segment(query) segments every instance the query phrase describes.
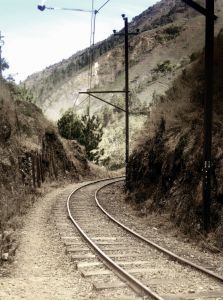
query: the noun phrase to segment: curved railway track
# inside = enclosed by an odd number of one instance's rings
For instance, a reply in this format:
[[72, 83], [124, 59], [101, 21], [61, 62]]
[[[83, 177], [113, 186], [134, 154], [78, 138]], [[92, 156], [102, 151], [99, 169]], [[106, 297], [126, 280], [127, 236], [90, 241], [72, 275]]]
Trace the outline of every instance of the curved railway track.
[[[126, 294], [129, 295], [125, 283], [132, 288], [137, 294], [145, 299], [163, 299], [167, 300], [182, 299], [223, 299], [223, 277], [215, 273], [178, 256], [143, 237], [119, 222], [106, 212], [97, 199], [98, 192], [104, 187], [124, 179], [122, 178], [116, 178], [97, 181], [92, 183], [88, 183], [74, 190], [69, 196], [67, 202], [67, 208], [69, 217], [82, 237], [87, 243], [87, 248], [82, 247], [78, 249], [76, 244], [71, 241], [68, 245], [70, 253], [74, 253], [72, 256], [83, 275], [87, 277], [94, 276], [95, 284], [96, 287], [112, 288], [121, 288], [122, 284], [118, 283], [114, 276], [118, 276], [126, 289]], [[132, 293], [128, 299], [133, 299]], [[94, 260], [98, 257], [101, 262]]]

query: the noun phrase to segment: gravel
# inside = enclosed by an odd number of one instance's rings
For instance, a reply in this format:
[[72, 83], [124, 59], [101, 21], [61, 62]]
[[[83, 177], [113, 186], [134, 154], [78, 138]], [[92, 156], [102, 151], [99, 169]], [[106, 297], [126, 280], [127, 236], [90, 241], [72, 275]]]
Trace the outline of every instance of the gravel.
[[174, 252], [179, 255], [220, 274], [223, 275], [223, 254], [220, 250], [218, 253], [213, 253], [211, 246], [209, 248], [207, 240], [203, 240], [198, 235], [198, 239], [194, 238], [193, 239], [182, 233], [169, 219], [168, 214], [155, 214], [157, 213], [146, 214], [131, 203], [126, 201], [124, 191], [123, 182], [104, 188], [99, 194], [99, 201], [105, 209], [120, 221], [145, 237]]
[[71, 263], [69, 259], [64, 252], [64, 248], [61, 242], [53, 221], [51, 217], [52, 208], [57, 198], [64, 198], [69, 194], [73, 186], [71, 185], [65, 188], [59, 188], [49, 193], [37, 202], [26, 217], [25, 223], [20, 233], [20, 245], [15, 257], [15, 261], [10, 267], [10, 271], [8, 275], [0, 278], [0, 299], [9, 300], [25, 299], [29, 300], [36, 299], [46, 300], [90, 299], [92, 292], [92, 285], [87, 281], [82, 278], [80, 274]]

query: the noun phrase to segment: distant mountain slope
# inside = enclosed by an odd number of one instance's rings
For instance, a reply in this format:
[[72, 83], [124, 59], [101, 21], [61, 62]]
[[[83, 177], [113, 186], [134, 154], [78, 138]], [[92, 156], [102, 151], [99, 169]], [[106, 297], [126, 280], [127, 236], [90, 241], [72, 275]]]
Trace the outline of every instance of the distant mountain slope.
[[[140, 28], [140, 35], [130, 38], [130, 71], [131, 89], [135, 90], [139, 97], [143, 100], [150, 101], [154, 90], [165, 90], [165, 84], [168, 83], [168, 78], [164, 80], [164, 84], [157, 84], [146, 87], [147, 83], [152, 81], [151, 70], [159, 63], [169, 59], [174, 66], [179, 66], [185, 63], [191, 53], [202, 47], [203, 40], [201, 32], [203, 19], [191, 10], [180, 0], [162, 0], [133, 19], [129, 26], [131, 31]], [[51, 119], [56, 120], [64, 110], [72, 106], [77, 92], [88, 88], [88, 73], [89, 49], [85, 49], [75, 54], [68, 59], [47, 68], [41, 72], [29, 76], [25, 82], [26, 86], [32, 90], [36, 99], [36, 102]], [[124, 64], [123, 53], [123, 38], [111, 36], [109, 38], [99, 43], [95, 47], [95, 62], [93, 72], [93, 85], [95, 88], [104, 89], [112, 87], [118, 87], [123, 88], [124, 84], [123, 77]]]
[[[205, 30], [205, 18], [190, 8], [180, 0], [162, 0], [139, 15], [135, 17], [129, 25], [130, 31], [140, 28], [140, 34], [136, 36], [131, 36], [129, 40], [130, 80], [130, 153], [133, 148], [138, 130], [143, 127], [146, 116], [151, 109], [151, 104], [159, 100], [159, 95], [164, 95], [176, 77], [182, 73], [183, 69], [195, 60], [204, 47]], [[34, 93], [36, 102], [43, 110], [47, 117], [55, 121], [59, 118], [64, 111], [72, 107], [79, 113], [86, 113], [87, 107], [86, 95], [80, 95], [74, 107], [74, 103], [79, 91], [86, 91], [88, 87], [88, 74], [89, 48], [77, 53], [70, 58], [50, 67], [39, 73], [31, 75], [25, 83]], [[123, 37], [111, 37], [95, 45], [95, 56], [92, 81], [92, 89], [99, 90], [115, 90], [124, 88], [124, 50]], [[99, 115], [104, 126], [104, 133], [100, 148], [104, 150], [104, 154], [101, 158], [101, 162], [111, 168], [116, 168], [124, 166], [124, 146], [125, 140], [124, 117], [123, 113], [91, 97], [90, 113]], [[223, 26], [223, 0], [216, 0], [216, 12], [218, 19], [215, 24], [217, 34]], [[124, 96], [119, 94], [103, 94], [104, 99], [124, 108]], [[200, 0], [200, 4], [205, 5], [205, 0]]]

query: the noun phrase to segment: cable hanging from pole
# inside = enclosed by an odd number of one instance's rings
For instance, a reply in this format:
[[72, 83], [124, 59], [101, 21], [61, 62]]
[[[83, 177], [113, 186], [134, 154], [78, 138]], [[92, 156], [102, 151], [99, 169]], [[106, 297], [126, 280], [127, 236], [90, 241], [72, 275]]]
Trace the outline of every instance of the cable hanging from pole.
[[94, 10], [94, 0], [92, 0], [92, 9], [91, 20], [90, 37], [89, 55], [89, 65], [88, 82], [88, 88], [91, 88], [92, 72], [92, 63], [93, 63], [92, 59], [93, 45], [94, 47], [93, 43], [94, 37], [93, 38], [94, 28], [93, 30], [94, 24], [95, 14], [96, 14]]
[[[37, 7], [40, 11], [51, 10], [62, 10], [69, 11], [86, 12], [91, 13], [91, 25], [90, 38], [89, 57], [89, 63], [88, 82], [88, 87], [90, 90], [92, 85], [93, 69], [94, 54], [95, 38], [96, 18], [97, 13], [111, 0], [109, 0], [105, 1], [96, 11], [95, 6], [95, 0], [92, 0], [91, 10], [80, 9], [74, 8], [67, 8], [61, 7], [63, 8], [57, 7], [49, 7], [45, 5], [46, 1], [42, 0], [41, 4], [37, 5]], [[87, 97], [89, 98], [88, 109], [88, 115], [90, 115], [90, 95]], [[86, 98], [85, 100], [80, 103], [86, 102]], [[74, 104], [75, 106], [76, 104], [76, 100]]]
[[[93, 67], [92, 55], [93, 49], [93, 41], [92, 43], [93, 37], [93, 27], [95, 15], [94, 6], [94, 0], [92, 0], [92, 8], [91, 19], [90, 36], [90, 43], [88, 55], [89, 57], [88, 75], [88, 89], [91, 89], [92, 79], [93, 71], [92, 73]], [[90, 116], [90, 96], [89, 94], [88, 100], [87, 115]]]
[[[89, 64], [88, 83], [88, 89], [90, 89], [91, 91], [92, 86], [93, 72], [94, 54], [95, 42], [96, 24], [96, 17], [98, 13], [110, 0], [108, 0], [101, 6], [96, 11], [95, 6], [95, 2], [96, 1], [92, 0], [92, 4], [91, 11], [92, 11], [91, 18], [91, 29], [90, 38], [89, 57]], [[91, 96], [89, 94], [88, 111], [88, 115], [90, 115], [90, 100]]]

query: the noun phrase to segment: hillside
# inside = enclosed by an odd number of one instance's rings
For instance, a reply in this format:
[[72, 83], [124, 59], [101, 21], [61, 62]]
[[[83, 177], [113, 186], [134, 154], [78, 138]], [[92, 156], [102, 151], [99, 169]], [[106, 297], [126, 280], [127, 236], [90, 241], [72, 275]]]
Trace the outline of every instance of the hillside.
[[12, 243], [14, 239], [13, 233], [20, 224], [19, 216], [24, 214], [41, 192], [40, 187], [53, 182], [78, 181], [84, 176], [90, 174], [90, 168], [86, 159], [84, 151], [75, 141], [68, 142], [60, 138], [55, 127], [44, 117], [41, 110], [33, 104], [24, 100], [20, 89], [13, 84], [0, 80], [0, 181], [0, 250], [1, 256], [5, 253], [12, 254], [15, 249]]
[[[131, 90], [136, 92], [138, 97], [142, 101], [150, 101], [154, 90], [158, 89], [162, 92], [166, 85], [156, 84], [150, 88], [146, 87], [147, 83], [152, 81], [151, 71], [157, 64], [169, 58], [172, 65], [182, 64], [183, 59], [187, 59], [190, 54], [198, 49], [202, 44], [201, 29], [201, 17], [193, 18], [197, 15], [189, 10], [181, 0], [166, 0], [160, 2], [133, 19], [129, 26], [129, 30], [133, 31], [139, 28], [141, 33], [137, 36], [130, 39], [130, 72]], [[49, 118], [53, 120], [57, 120], [61, 113], [72, 106], [76, 95], [79, 91], [88, 89], [88, 75], [89, 49], [85, 49], [77, 53], [68, 59], [47, 68], [41, 72], [29, 76], [25, 82], [26, 86], [31, 89], [34, 94], [36, 100], [36, 104], [40, 106]], [[98, 89], [123, 88], [124, 84], [123, 75], [124, 68], [123, 45], [123, 38], [111, 36], [107, 39], [97, 44], [96, 43], [94, 55], [95, 59], [93, 72], [94, 73], [92, 86]], [[193, 28], [200, 26], [200, 29], [194, 32]], [[99, 105], [94, 100], [94, 105]], [[80, 97], [79, 103], [84, 97]], [[190, 43], [187, 41], [190, 36]], [[172, 26], [174, 30], [171, 32]], [[168, 78], [164, 82], [168, 82]]]
[[[159, 95], [163, 95], [181, 71], [195, 59], [204, 46], [204, 17], [199, 15], [180, 0], [162, 0], [133, 19], [129, 25], [129, 30], [133, 31], [139, 28], [140, 34], [130, 38], [129, 46], [130, 58], [130, 110], [132, 114], [130, 120], [130, 151], [138, 131], [142, 127], [151, 105]], [[28, 77], [24, 84], [34, 93], [35, 102], [50, 120], [57, 121], [61, 114], [69, 108], [73, 108], [80, 114], [86, 114], [88, 101], [84, 101], [87, 95], [80, 95], [75, 106], [73, 106], [79, 91], [86, 91], [88, 87], [88, 76], [89, 48], [77, 53], [70, 58]], [[103, 90], [124, 89], [124, 49], [123, 38], [111, 36], [95, 46], [95, 59], [93, 68], [92, 89]], [[105, 128], [103, 138], [100, 147], [106, 151], [102, 158], [102, 163], [106, 162], [109, 168], [117, 168], [123, 166], [124, 162], [124, 118], [123, 114], [92, 98], [91, 99], [91, 114], [95, 113], [99, 115]], [[216, 13], [219, 17], [216, 23], [216, 34], [223, 26], [222, 18], [223, 8], [221, 0], [216, 0]], [[117, 105], [124, 107], [124, 96], [115, 94], [103, 95], [103, 97]], [[199, 3], [204, 4], [203, 0]]]
[[[204, 54], [202, 54], [195, 62], [185, 69], [182, 73], [174, 82], [172, 87], [167, 91], [166, 95], [160, 98], [158, 102], [154, 104], [144, 129], [140, 132], [138, 140], [129, 162], [127, 182], [128, 198], [135, 203], [146, 213], [154, 211], [168, 215], [171, 220], [185, 232], [191, 234], [202, 231], [202, 177], [203, 145], [203, 102], [205, 93]], [[223, 32], [221, 31], [215, 42], [215, 59], [214, 66], [215, 70], [214, 89], [213, 144], [212, 202], [211, 211], [211, 231], [217, 246], [222, 248], [223, 210], [223, 193], [222, 189], [223, 169], [222, 135], [223, 117], [222, 100], [223, 94], [222, 83], [223, 77], [222, 73], [223, 63], [222, 53], [223, 49]]]

